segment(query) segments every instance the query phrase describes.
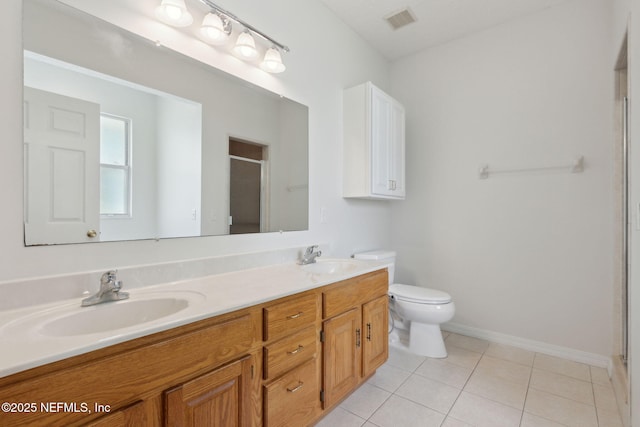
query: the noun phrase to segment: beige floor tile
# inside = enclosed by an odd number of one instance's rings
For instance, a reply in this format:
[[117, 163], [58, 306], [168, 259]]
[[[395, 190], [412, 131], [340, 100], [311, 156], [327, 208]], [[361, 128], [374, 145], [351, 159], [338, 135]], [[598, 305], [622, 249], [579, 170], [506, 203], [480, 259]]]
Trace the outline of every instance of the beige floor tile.
[[342, 408], [338, 407], [333, 410], [322, 419], [315, 427], [361, 427], [367, 421], [349, 412]]
[[411, 372], [415, 371], [427, 358], [423, 356], [416, 355], [400, 349], [390, 346], [389, 349], [389, 357], [386, 363], [393, 366], [406, 371]]
[[530, 387], [570, 399], [593, 406], [595, 405], [592, 384], [588, 382], [552, 372], [534, 368], [531, 376]]
[[525, 412], [563, 424], [574, 427], [598, 427], [598, 423], [596, 414], [595, 407], [545, 392], [530, 388], [527, 394], [527, 398], [525, 404]]
[[535, 427], [622, 427], [611, 382], [605, 369], [464, 336], [445, 332], [448, 357], [442, 360], [418, 356], [398, 347], [390, 347], [390, 359], [376, 371], [375, 375], [317, 424], [321, 427], [460, 427], [481, 426], [498, 427], [504, 426]]
[[588, 365], [568, 360], [553, 356], [545, 355], [540, 353], [536, 353], [533, 367], [536, 368], [561, 374], [585, 381], [591, 381], [590, 366]]
[[617, 409], [613, 410], [606, 409], [600, 408], [596, 408], [599, 424], [600, 427], [624, 427], [621, 419], [620, 414]]
[[565, 425], [528, 413], [524, 411], [520, 427], [566, 427]]
[[482, 427], [519, 427], [521, 416], [521, 411], [488, 399], [463, 391], [450, 412], [449, 415], [454, 418], [475, 426]]
[[414, 374], [397, 390], [395, 394], [445, 414], [448, 413], [460, 393], [461, 390], [433, 380]]
[[402, 370], [394, 366], [388, 364], [384, 364], [376, 370], [376, 373], [366, 382], [369, 384], [390, 392], [394, 392], [411, 376], [410, 372]]
[[609, 376], [607, 369], [599, 367], [590, 366], [591, 379], [593, 383], [605, 385], [609, 385], [611, 384]]
[[344, 401], [340, 405], [340, 407], [364, 419], [368, 419], [391, 395], [391, 393], [374, 386], [365, 383], [352, 394]]
[[433, 359], [429, 358], [421, 365], [416, 369], [415, 373], [422, 376], [441, 382], [458, 389], [462, 389], [471, 374], [473, 370], [469, 368], [466, 368], [446, 362], [444, 359]]
[[445, 415], [416, 403], [395, 395], [389, 398], [373, 415], [368, 421], [380, 427], [417, 426], [424, 427], [439, 427], [443, 422]]
[[456, 419], [449, 416], [445, 420], [441, 427], [473, 427], [472, 425]]
[[494, 343], [490, 343], [484, 354], [496, 358], [532, 367], [535, 355], [535, 352], [525, 350], [507, 345]]
[[481, 353], [485, 351], [489, 345], [488, 341], [476, 338], [466, 336], [454, 333], [452, 333], [446, 338], [445, 343], [447, 347], [450, 345]]
[[617, 411], [618, 409], [616, 398], [612, 386], [610, 385], [593, 384], [593, 389], [595, 400], [595, 404], [597, 408], [601, 408], [605, 410], [612, 411]]
[[474, 372], [465, 386], [464, 391], [501, 403], [519, 410], [523, 410], [527, 391], [527, 385], [514, 383], [491, 375], [487, 375], [476, 372]]
[[482, 353], [475, 352], [461, 347], [449, 346], [447, 349], [448, 355], [445, 361], [460, 366], [473, 369], [476, 365], [482, 356]]
[[503, 380], [523, 385], [527, 385], [529, 381], [531, 372], [531, 367], [508, 361], [484, 355], [474, 371], [487, 376], [492, 376]]

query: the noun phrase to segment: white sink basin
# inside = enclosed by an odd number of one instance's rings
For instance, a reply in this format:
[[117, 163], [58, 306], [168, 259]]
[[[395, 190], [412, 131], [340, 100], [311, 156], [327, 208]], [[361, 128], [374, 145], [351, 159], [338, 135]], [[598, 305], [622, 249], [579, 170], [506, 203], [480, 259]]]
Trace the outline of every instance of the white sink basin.
[[308, 273], [321, 275], [322, 274], [343, 274], [356, 269], [357, 265], [355, 261], [348, 259], [330, 259], [324, 260], [318, 259], [315, 263], [304, 265], [300, 267]]
[[50, 336], [69, 336], [90, 334], [109, 331], [123, 328], [159, 319], [181, 311], [189, 306], [189, 301], [184, 298], [163, 298], [140, 300], [126, 300], [115, 302], [108, 302], [88, 307], [84, 307], [73, 313], [52, 319], [42, 324], [41, 333]]
[[183, 314], [177, 314], [206, 300], [206, 296], [200, 292], [192, 291], [140, 291], [132, 290], [129, 299], [112, 302], [108, 302], [86, 307], [80, 307], [80, 300], [52, 306], [15, 319], [0, 327], [0, 333], [8, 336], [32, 334], [53, 338], [65, 338], [79, 337], [84, 335], [99, 334], [101, 339], [119, 333], [123, 329], [145, 324], [150, 327], [152, 322], [162, 319], [179, 317]]

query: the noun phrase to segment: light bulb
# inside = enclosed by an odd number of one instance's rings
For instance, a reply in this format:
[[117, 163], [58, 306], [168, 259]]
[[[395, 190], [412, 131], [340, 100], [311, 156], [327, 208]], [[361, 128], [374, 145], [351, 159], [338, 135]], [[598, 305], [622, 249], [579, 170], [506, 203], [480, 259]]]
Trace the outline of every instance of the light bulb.
[[255, 47], [255, 42], [253, 38], [249, 32], [245, 31], [239, 35], [235, 46], [233, 50], [239, 56], [243, 59], [248, 60], [255, 58], [257, 55], [257, 51]]
[[204, 18], [200, 30], [202, 35], [205, 40], [210, 43], [216, 45], [224, 44], [228, 39], [230, 30], [225, 29], [225, 26], [221, 18], [217, 14], [209, 13]]
[[272, 73], [279, 73], [284, 72], [286, 68], [282, 61], [280, 53], [275, 47], [272, 47], [266, 51], [264, 58], [260, 66], [262, 70]]
[[187, 9], [184, 0], [162, 0], [160, 5], [155, 10], [156, 18], [162, 22], [177, 27], [183, 27], [191, 25], [193, 18]]

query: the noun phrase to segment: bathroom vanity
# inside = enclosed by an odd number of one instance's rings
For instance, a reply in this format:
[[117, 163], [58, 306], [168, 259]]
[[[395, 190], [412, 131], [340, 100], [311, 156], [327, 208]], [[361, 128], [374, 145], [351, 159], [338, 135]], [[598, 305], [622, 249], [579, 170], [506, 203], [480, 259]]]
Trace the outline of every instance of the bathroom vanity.
[[[384, 266], [353, 261], [354, 268], [336, 274], [329, 269], [315, 273], [294, 265], [250, 270], [247, 278], [240, 272], [196, 280], [190, 288], [205, 295], [198, 314], [183, 309], [185, 319], [180, 319], [179, 313], [168, 318], [174, 319], [152, 334], [136, 333], [136, 326], [122, 328], [123, 334], [85, 333], [88, 341], [108, 342], [115, 335], [118, 342], [90, 351], [74, 348], [63, 351], [60, 342], [79, 344], [81, 338], [57, 337], [42, 354], [41, 360], [51, 360], [51, 351], [57, 352], [56, 361], [17, 371], [0, 379], [0, 401], [9, 403], [0, 416], [1, 425], [184, 426], [311, 426], [371, 376], [388, 357], [387, 271]], [[242, 280], [253, 281], [257, 276], [273, 290], [254, 291], [240, 287]], [[131, 300], [145, 296], [132, 290]], [[185, 292], [189, 283], [174, 284]], [[245, 295], [243, 301], [225, 291]], [[229, 283], [239, 283], [235, 290], [229, 291]], [[226, 297], [227, 305], [219, 301], [215, 296]], [[203, 314], [207, 306], [214, 307], [208, 314]], [[25, 336], [34, 329], [25, 327]], [[282, 286], [270, 286], [280, 281]]]

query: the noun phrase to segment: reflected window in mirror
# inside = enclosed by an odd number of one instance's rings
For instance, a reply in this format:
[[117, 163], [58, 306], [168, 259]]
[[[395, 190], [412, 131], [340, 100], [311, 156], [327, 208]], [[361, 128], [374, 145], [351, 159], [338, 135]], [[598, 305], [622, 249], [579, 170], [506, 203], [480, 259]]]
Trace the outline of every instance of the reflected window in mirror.
[[100, 213], [101, 217], [110, 217], [131, 218], [130, 202], [131, 198], [131, 167], [130, 156], [132, 142], [130, 136], [131, 120], [127, 118], [114, 116], [102, 112], [100, 119]]

